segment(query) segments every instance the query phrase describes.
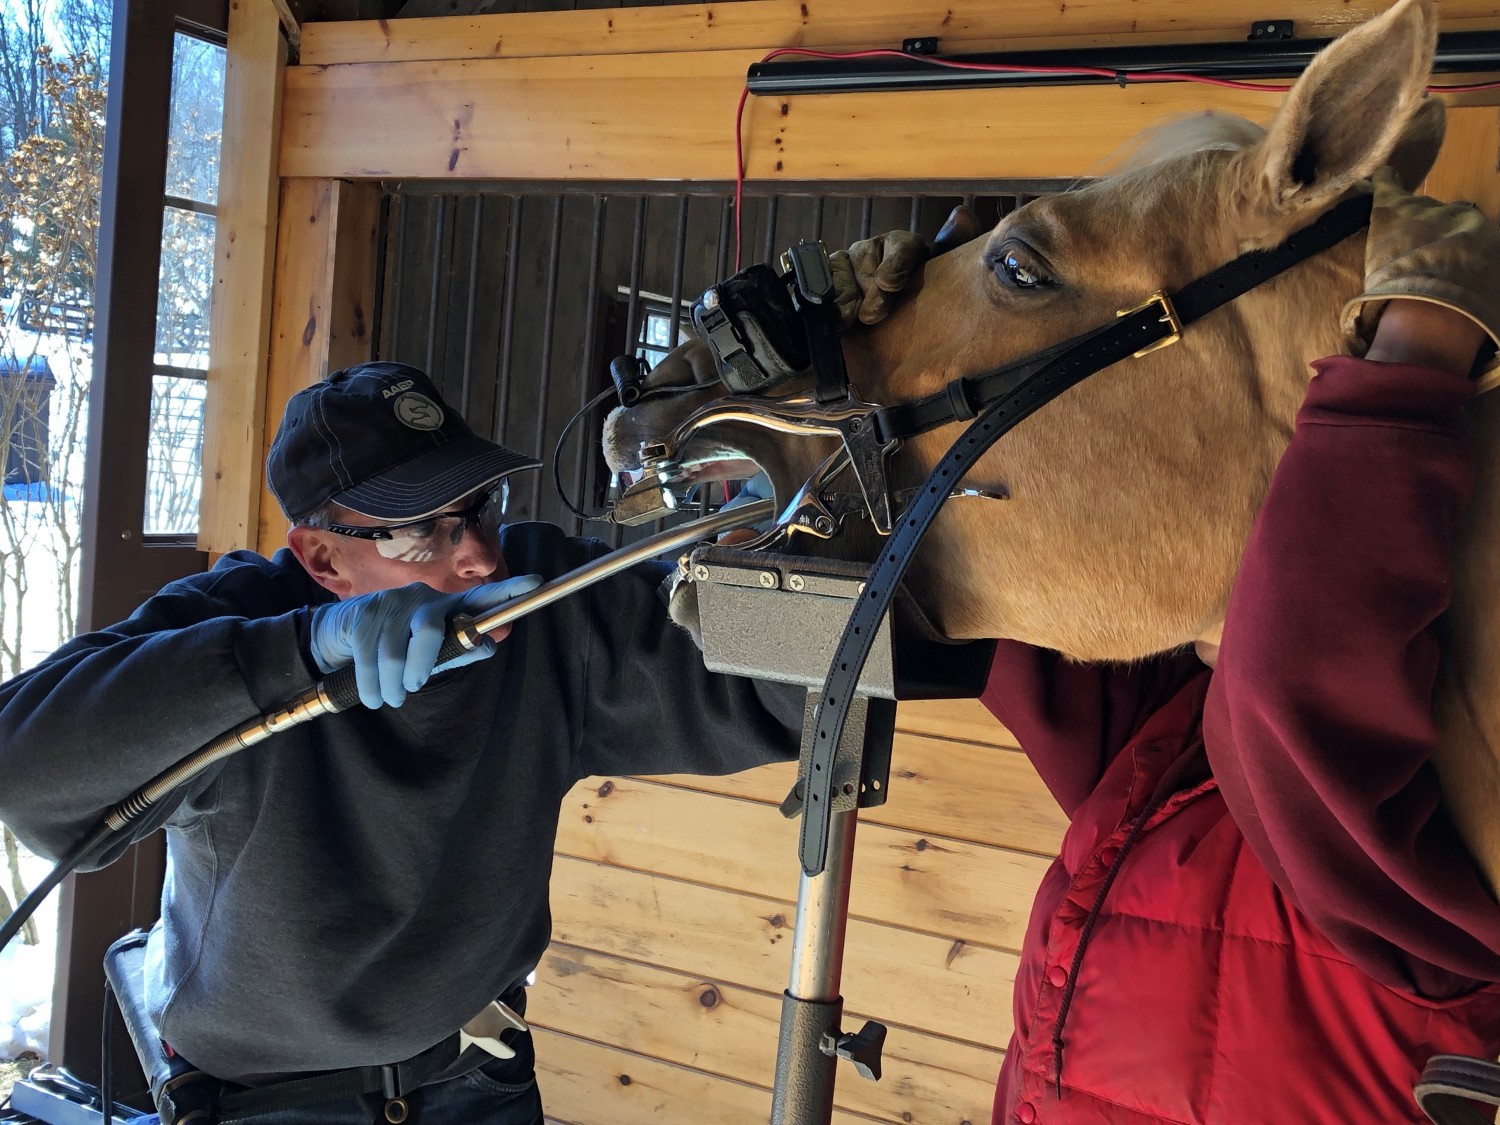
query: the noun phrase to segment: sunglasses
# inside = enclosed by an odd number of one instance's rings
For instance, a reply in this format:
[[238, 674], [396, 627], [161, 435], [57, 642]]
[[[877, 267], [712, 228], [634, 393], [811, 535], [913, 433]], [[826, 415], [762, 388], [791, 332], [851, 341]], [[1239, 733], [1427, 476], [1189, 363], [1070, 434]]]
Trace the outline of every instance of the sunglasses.
[[426, 563], [447, 558], [458, 547], [471, 523], [483, 536], [495, 536], [508, 502], [509, 482], [503, 479], [496, 486], [482, 494], [476, 502], [465, 508], [403, 523], [370, 527], [332, 523], [326, 530], [345, 536], [373, 541], [377, 551], [382, 557], [409, 563]]

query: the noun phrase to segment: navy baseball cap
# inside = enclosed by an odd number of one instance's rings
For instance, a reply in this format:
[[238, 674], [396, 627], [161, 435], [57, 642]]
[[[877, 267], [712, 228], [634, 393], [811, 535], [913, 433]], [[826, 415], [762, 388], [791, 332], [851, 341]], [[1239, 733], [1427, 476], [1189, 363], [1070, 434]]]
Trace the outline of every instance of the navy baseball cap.
[[387, 521], [417, 520], [432, 515], [515, 471], [538, 468], [541, 462], [475, 435], [459, 414], [446, 405], [433, 382], [420, 370], [401, 363], [376, 361], [335, 372], [322, 381], [291, 396], [269, 453], [266, 468], [268, 485], [289, 520], [303, 518], [330, 500], [364, 516]]

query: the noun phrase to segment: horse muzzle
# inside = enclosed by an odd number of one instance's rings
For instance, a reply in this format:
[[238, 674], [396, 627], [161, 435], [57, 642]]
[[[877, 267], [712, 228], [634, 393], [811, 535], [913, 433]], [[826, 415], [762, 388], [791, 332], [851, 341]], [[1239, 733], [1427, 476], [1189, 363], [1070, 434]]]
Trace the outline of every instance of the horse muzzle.
[[[712, 356], [718, 379], [732, 394], [697, 409], [664, 436], [641, 442], [638, 459], [644, 475], [621, 496], [611, 513], [612, 521], [629, 525], [651, 521], [677, 510], [679, 489], [705, 461], [725, 460], [725, 449], [705, 433], [731, 422], [787, 435], [836, 439], [840, 447], [826, 458], [776, 523], [778, 536], [800, 531], [824, 538], [834, 535], [847, 517], [866, 512], [882, 534], [890, 534], [892, 505], [885, 463], [900, 443], [878, 441], [872, 419], [878, 407], [858, 399], [849, 383], [842, 350], [835, 286], [826, 250], [819, 242], [801, 242], [781, 255], [782, 272], [757, 264], [708, 289], [691, 308], [692, 321]], [[641, 403], [651, 394], [637, 368], [619, 364], [616, 382], [622, 402]], [[830, 490], [832, 479], [850, 469], [858, 482], [858, 493], [843, 497]], [[786, 393], [788, 384], [812, 373], [812, 393]]]

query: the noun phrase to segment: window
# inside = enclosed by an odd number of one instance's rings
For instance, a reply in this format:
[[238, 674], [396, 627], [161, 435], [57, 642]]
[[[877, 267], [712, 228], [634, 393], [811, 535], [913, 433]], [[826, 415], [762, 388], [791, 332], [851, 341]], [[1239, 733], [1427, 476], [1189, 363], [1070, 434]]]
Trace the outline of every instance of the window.
[[636, 353], [654, 367], [674, 348], [685, 339], [692, 337], [692, 331], [689, 323], [685, 318], [678, 320], [677, 331], [673, 334], [669, 306], [657, 306], [649, 303], [642, 311], [642, 320]]
[[[677, 345], [694, 336], [690, 315], [690, 301], [680, 302], [676, 333], [672, 332], [671, 301], [670, 297], [642, 290], [638, 295], [640, 302], [639, 323], [632, 353], [645, 360], [649, 366], [654, 367]], [[622, 308], [629, 303], [630, 289], [626, 286], [618, 286], [616, 294]]]
[[149, 535], [189, 536], [197, 531], [200, 498], [205, 384], [208, 362], [209, 316], [212, 290], [226, 53], [222, 46], [179, 32], [174, 39], [173, 72], [151, 404], [151, 420], [144, 530]]

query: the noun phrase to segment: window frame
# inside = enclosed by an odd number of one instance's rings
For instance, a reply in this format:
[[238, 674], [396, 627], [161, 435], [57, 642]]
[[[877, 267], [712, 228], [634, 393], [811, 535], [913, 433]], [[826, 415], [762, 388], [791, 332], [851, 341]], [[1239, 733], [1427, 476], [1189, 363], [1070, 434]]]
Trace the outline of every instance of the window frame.
[[[205, 569], [207, 557], [190, 538], [143, 536], [157, 306], [174, 42], [179, 29], [207, 39], [227, 37], [229, 0], [115, 0], [100, 198], [100, 227], [95, 292], [94, 356], [84, 480], [79, 629], [87, 632], [127, 618], [140, 602], [172, 580]], [[133, 927], [150, 927], [159, 915], [165, 851], [160, 833], [148, 837], [103, 871], [71, 875], [63, 882], [59, 904], [59, 941], [48, 1057], [91, 1083], [100, 1078], [99, 1034], [104, 1002], [100, 968], [106, 946]], [[133, 1052], [115, 1050], [113, 1073], [122, 1098], [145, 1089]], [[129, 1042], [117, 1022], [115, 1043]]]
[[[164, 240], [169, 211], [177, 211], [210, 217], [217, 225], [219, 212], [218, 200], [210, 201], [175, 195], [167, 191], [165, 161], [170, 158], [172, 117], [172, 83], [180, 38], [194, 39], [227, 51], [227, 35], [179, 18], [172, 39], [172, 51], [169, 60], [168, 126], [165, 142], [161, 220]], [[152, 445], [153, 430], [148, 427], [146, 487], [142, 494], [142, 539], [149, 546], [196, 545], [201, 521], [201, 468], [198, 475], [199, 499], [195, 506], [192, 527], [152, 531], [148, 526], [153, 515], [151, 503], [152, 472], [156, 462]], [[207, 352], [203, 368], [185, 367], [157, 362], [153, 351], [151, 371], [153, 403], [158, 379], [181, 379], [206, 384], [208, 377]], [[205, 334], [213, 295], [212, 275], [204, 296]], [[203, 455], [203, 421], [200, 417], [198, 455], [200, 462]], [[160, 330], [158, 305], [158, 316], [153, 322], [158, 335]], [[218, 170], [215, 174], [215, 193], [217, 197]], [[155, 420], [154, 404], [151, 416]]]

